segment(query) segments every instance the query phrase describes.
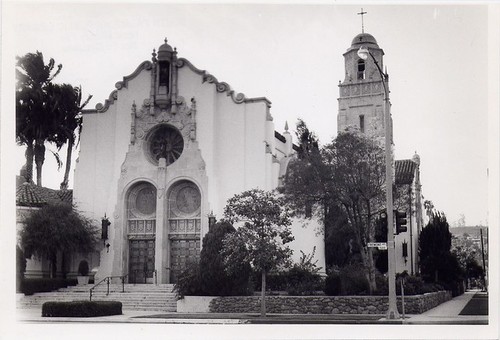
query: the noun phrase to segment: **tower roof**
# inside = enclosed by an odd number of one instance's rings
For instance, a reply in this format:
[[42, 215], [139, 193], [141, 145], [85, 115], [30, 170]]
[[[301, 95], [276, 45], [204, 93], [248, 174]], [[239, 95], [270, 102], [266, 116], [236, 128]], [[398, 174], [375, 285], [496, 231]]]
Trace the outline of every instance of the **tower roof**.
[[171, 46], [167, 43], [167, 39], [165, 37], [164, 43], [158, 49], [158, 53], [163, 52], [173, 52], [173, 50]]
[[358, 48], [362, 46], [369, 47], [379, 47], [377, 42], [375, 38], [370, 34], [366, 33], [359, 33], [352, 41], [351, 47], [355, 47]]
[[158, 49], [158, 59], [161, 60], [167, 60], [172, 61], [172, 57], [176, 54], [176, 50], [171, 47], [167, 42], [167, 40], [165, 37], [164, 43]]

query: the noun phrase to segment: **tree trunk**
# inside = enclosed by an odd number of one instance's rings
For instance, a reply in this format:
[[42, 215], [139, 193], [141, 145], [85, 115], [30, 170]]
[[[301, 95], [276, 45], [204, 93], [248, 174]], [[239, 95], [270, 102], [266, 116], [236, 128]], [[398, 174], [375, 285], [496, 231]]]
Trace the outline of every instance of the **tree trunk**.
[[25, 178], [26, 182], [30, 183], [33, 179], [33, 166], [34, 152], [33, 141], [29, 141], [27, 144], [27, 148], [25, 153], [26, 161], [26, 171]]
[[266, 272], [263, 268], [262, 272], [261, 287], [261, 316], [264, 317], [266, 316], [265, 294], [266, 288]]
[[376, 280], [375, 267], [373, 259], [373, 254], [371, 249], [368, 249], [368, 262], [369, 268], [368, 266], [369, 280], [369, 285], [370, 295], [374, 295], [373, 294], [377, 289]]
[[63, 181], [60, 185], [60, 189], [65, 191], [68, 187], [68, 181], [71, 164], [72, 151], [73, 145], [73, 141], [71, 138], [69, 141], [68, 139], [67, 150], [67, 155], [66, 159], [65, 172]]
[[42, 186], [42, 167], [44, 162], [45, 148], [43, 141], [44, 140], [37, 140], [35, 144], [34, 151], [35, 162], [36, 166], [37, 178], [37, 184], [38, 186]]

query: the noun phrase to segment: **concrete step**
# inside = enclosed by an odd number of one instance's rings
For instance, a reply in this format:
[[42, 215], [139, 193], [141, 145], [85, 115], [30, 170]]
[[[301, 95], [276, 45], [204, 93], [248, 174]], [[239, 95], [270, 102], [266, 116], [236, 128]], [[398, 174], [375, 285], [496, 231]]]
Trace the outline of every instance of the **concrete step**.
[[[107, 288], [107, 284], [96, 287], [93, 291], [92, 298], [93, 301], [118, 301], [122, 302], [123, 309], [134, 310], [153, 310], [169, 312], [175, 312], [177, 301], [176, 295], [173, 291], [174, 285], [170, 284], [152, 285], [154, 284], [125, 284], [125, 292], [122, 293], [123, 286], [120, 284], [111, 284], [109, 288], [110, 293], [106, 296]], [[54, 292], [37, 293], [33, 295], [21, 297], [18, 302], [18, 308], [26, 308], [41, 307], [42, 304], [48, 301], [68, 301], [89, 300], [89, 291], [94, 285], [79, 285], [60, 289]]]

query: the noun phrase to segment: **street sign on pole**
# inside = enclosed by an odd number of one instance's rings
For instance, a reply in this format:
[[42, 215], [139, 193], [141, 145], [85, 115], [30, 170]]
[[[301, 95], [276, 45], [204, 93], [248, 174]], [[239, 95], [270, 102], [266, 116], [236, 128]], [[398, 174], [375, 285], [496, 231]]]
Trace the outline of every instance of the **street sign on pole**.
[[377, 248], [380, 250], [387, 250], [387, 243], [383, 242], [369, 242], [371, 243], [367, 243], [367, 245], [368, 247]]

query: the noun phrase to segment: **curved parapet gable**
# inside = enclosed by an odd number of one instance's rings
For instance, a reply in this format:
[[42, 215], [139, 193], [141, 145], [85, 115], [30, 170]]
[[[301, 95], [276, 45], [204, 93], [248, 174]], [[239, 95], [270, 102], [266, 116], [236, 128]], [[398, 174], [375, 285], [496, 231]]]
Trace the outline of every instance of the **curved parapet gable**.
[[144, 61], [138, 66], [134, 72], [127, 76], [124, 76], [122, 81], [117, 82], [115, 85], [116, 89], [120, 90], [120, 89], [124, 87], [126, 88], [128, 84], [128, 80], [129, 81], [133, 79], [143, 70], [148, 70], [152, 69], [153, 65], [150, 61]]
[[191, 62], [184, 58], [179, 58], [177, 61], [177, 67], [181, 68], [185, 66], [188, 66], [190, 70], [191, 70], [197, 74], [202, 76], [203, 82], [206, 82], [215, 84], [217, 92], [222, 93], [226, 93], [228, 97], [229, 95], [233, 101], [238, 104], [245, 103], [264, 102], [269, 109], [271, 106], [271, 102], [267, 98], [263, 97], [252, 98], [248, 98], [242, 93], [238, 93], [231, 89], [230, 85], [225, 82], [219, 82], [216, 77], [204, 70], [201, 70], [195, 67]]
[[113, 90], [110, 94], [108, 99], [105, 100], [104, 104], [100, 103], [96, 104], [95, 109], [98, 112], [103, 112], [107, 111], [109, 107], [117, 98], [117, 90]]
[[124, 76], [122, 81], [120, 81], [115, 84], [116, 90], [114, 90], [110, 93], [109, 98], [105, 100], [104, 104], [100, 103], [96, 104], [95, 110], [85, 110], [85, 113], [102, 112], [107, 111], [110, 105], [114, 103], [117, 98], [117, 90], [127, 87], [129, 81], [133, 79], [140, 74], [140, 72], [144, 70], [148, 70], [152, 69], [153, 65], [150, 61], [144, 61], [138, 66], [134, 72], [127, 76]]

